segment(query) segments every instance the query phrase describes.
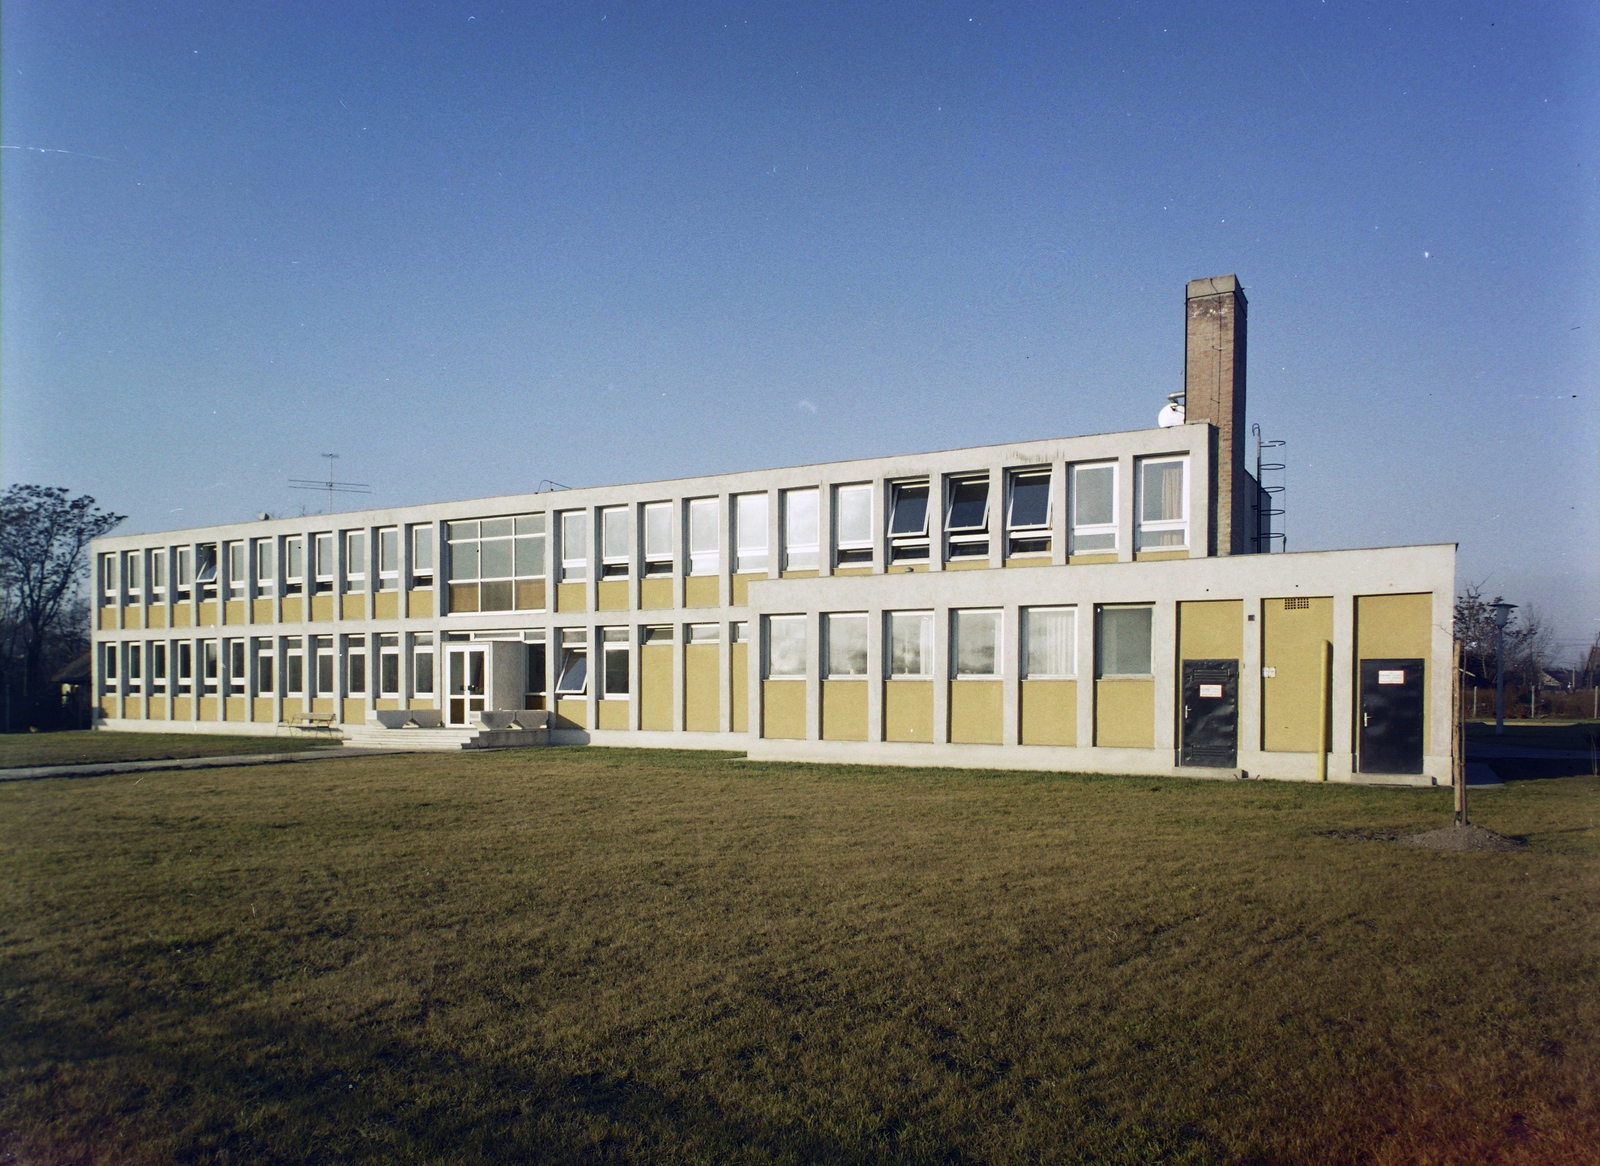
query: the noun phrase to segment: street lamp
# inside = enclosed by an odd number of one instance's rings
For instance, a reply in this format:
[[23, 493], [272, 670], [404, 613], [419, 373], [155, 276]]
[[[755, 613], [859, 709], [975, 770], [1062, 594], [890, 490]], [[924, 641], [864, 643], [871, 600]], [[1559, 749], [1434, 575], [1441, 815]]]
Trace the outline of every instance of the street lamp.
[[1498, 601], [1490, 606], [1497, 632], [1496, 718], [1496, 736], [1503, 735], [1504, 690], [1504, 631], [1517, 605]]

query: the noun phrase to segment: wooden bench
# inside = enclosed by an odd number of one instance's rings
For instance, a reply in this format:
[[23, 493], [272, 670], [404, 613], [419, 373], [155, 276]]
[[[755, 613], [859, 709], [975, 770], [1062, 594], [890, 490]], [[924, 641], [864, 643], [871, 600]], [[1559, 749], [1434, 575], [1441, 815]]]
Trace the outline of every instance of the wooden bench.
[[334, 724], [334, 713], [303, 713], [292, 719], [287, 719], [279, 722], [279, 728], [289, 728], [331, 729]]

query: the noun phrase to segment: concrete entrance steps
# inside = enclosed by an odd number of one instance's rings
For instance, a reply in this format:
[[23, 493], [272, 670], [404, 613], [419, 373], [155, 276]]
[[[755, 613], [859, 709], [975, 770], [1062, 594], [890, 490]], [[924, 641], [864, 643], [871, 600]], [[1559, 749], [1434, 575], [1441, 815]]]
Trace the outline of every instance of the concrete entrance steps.
[[487, 712], [474, 719], [474, 724], [467, 727], [448, 727], [439, 723], [437, 713], [418, 715], [425, 711], [395, 712], [385, 710], [363, 725], [344, 725], [345, 746], [430, 751], [452, 751], [543, 746], [549, 743], [549, 714], [545, 712]]

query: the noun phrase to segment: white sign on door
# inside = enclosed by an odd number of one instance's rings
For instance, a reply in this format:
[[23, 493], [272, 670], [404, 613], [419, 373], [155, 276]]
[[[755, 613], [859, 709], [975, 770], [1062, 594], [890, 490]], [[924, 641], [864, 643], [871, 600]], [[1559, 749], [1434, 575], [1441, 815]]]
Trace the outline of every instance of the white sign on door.
[[1199, 696], [1202, 698], [1223, 698], [1223, 686], [1220, 684], [1206, 684], [1202, 683], [1199, 687]]
[[1403, 685], [1405, 681], [1405, 670], [1379, 670], [1377, 684], [1382, 685]]

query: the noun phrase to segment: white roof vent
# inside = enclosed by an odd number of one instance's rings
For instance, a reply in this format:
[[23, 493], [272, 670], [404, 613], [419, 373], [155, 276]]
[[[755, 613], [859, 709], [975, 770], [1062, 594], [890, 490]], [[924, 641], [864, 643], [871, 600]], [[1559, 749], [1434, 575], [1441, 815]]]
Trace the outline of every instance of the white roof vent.
[[1185, 424], [1185, 392], [1176, 392], [1168, 395], [1168, 403], [1160, 410], [1157, 420], [1158, 427], [1165, 428], [1179, 426]]

